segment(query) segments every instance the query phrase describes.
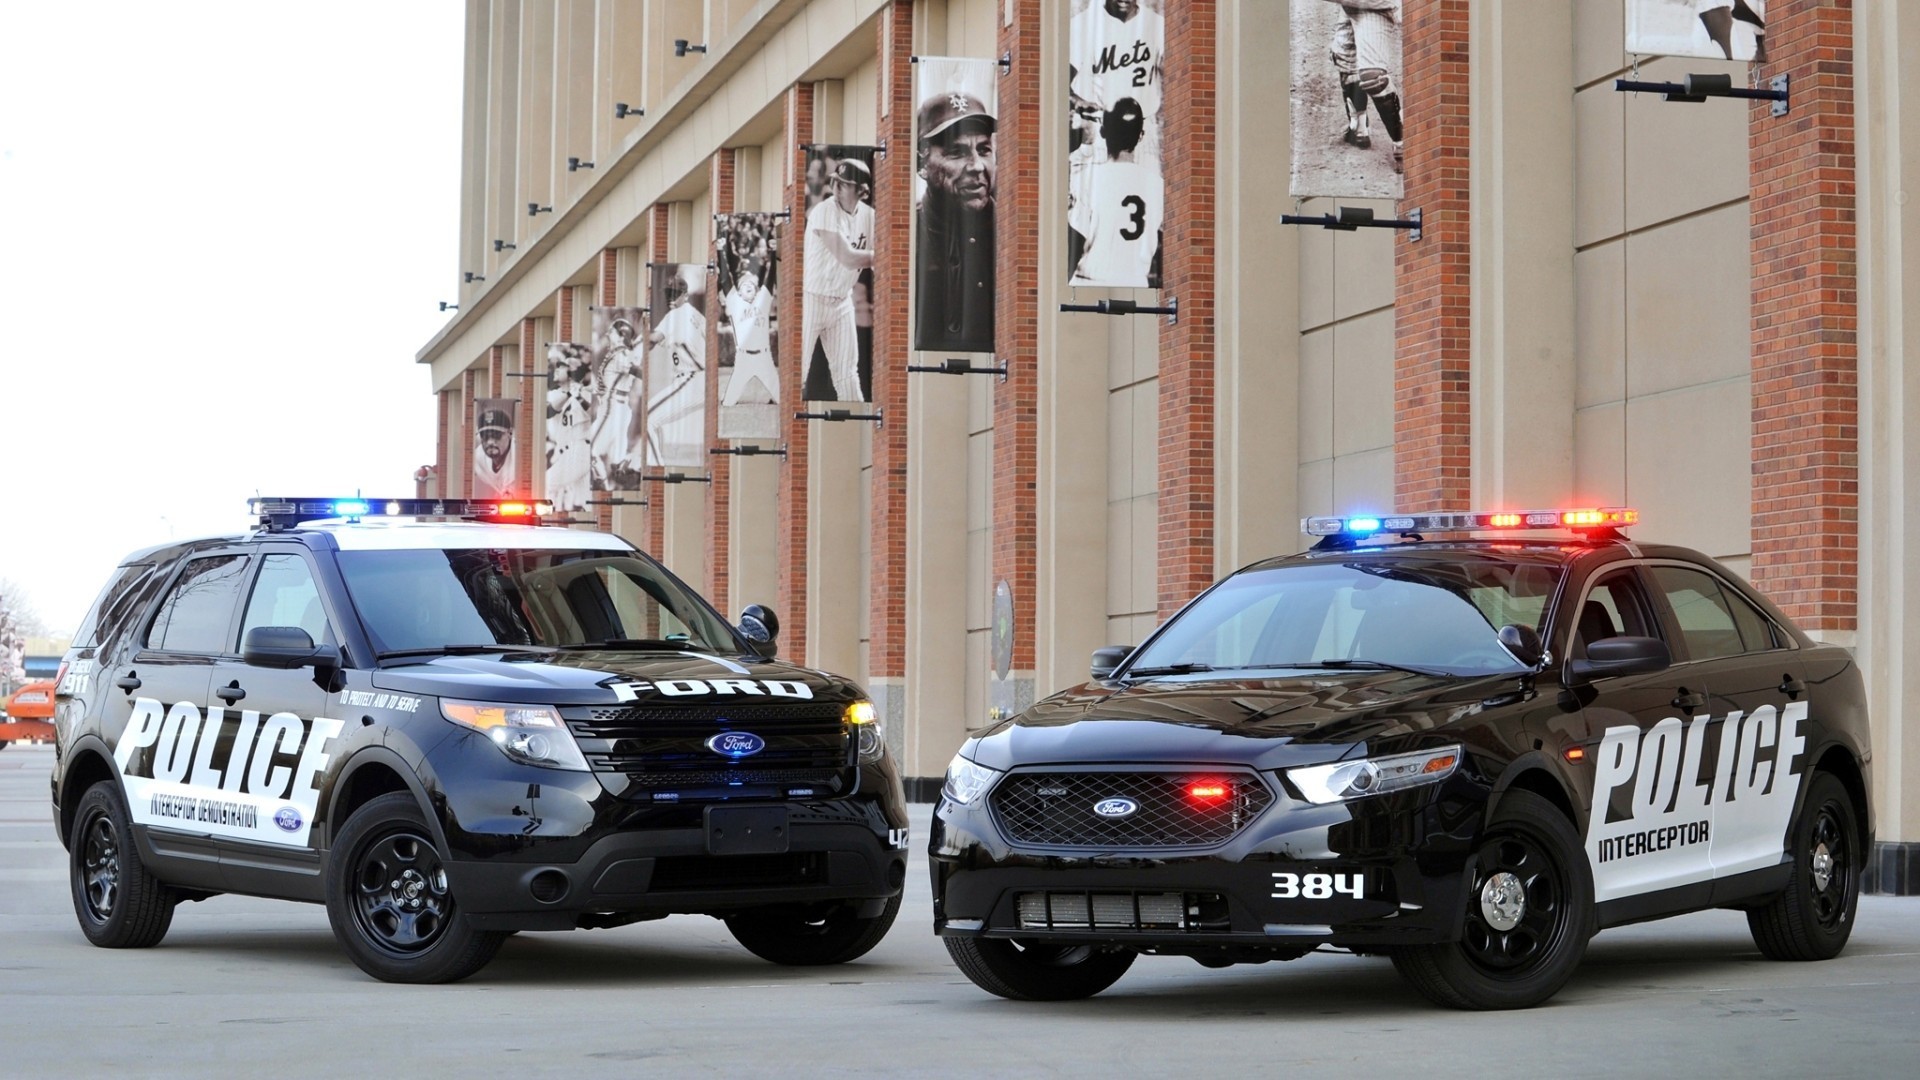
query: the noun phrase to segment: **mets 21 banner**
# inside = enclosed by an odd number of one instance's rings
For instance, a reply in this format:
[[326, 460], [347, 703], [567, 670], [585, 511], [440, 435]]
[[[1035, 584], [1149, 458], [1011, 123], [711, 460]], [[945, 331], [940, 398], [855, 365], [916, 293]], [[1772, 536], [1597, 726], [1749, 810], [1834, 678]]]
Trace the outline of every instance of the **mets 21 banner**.
[[919, 186], [914, 293], [914, 349], [928, 351], [993, 352], [994, 342], [996, 167], [993, 148], [997, 123], [997, 62], [992, 60], [919, 57], [915, 68], [916, 156]]
[[1173, 0], [1077, 0], [1069, 34], [1068, 281], [1072, 286], [1160, 287], [1160, 255], [1164, 194], [1161, 160], [1163, 6]]

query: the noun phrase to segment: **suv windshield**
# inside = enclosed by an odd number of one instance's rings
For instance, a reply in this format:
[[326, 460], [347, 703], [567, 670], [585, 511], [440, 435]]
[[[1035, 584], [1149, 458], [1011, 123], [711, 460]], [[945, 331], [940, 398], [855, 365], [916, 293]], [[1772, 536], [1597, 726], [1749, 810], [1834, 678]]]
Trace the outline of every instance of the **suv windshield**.
[[1497, 627], [1514, 622], [1540, 629], [1547, 603], [1558, 585], [1561, 569], [1554, 565], [1477, 558], [1457, 561], [1395, 559], [1289, 565], [1235, 575], [1202, 597], [1149, 642], [1129, 666], [1129, 674], [1299, 666], [1382, 666], [1461, 675], [1495, 674], [1525, 670], [1497, 640]]
[[733, 653], [742, 650], [731, 628], [700, 598], [648, 560], [615, 550], [533, 549], [422, 549], [341, 551], [337, 559], [347, 588], [377, 651], [382, 655], [491, 645], [566, 648], [604, 643], [623, 648], [653, 646]]

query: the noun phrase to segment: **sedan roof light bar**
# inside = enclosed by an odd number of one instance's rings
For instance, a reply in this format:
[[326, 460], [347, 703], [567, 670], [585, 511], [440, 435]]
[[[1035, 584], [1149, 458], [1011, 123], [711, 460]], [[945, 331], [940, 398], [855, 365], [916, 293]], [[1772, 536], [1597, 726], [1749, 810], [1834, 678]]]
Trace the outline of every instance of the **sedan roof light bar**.
[[1349, 548], [1373, 535], [1394, 534], [1418, 538], [1421, 534], [1440, 532], [1509, 532], [1535, 530], [1570, 530], [1592, 540], [1620, 539], [1620, 529], [1638, 523], [1638, 511], [1623, 507], [1589, 507], [1510, 511], [1433, 512], [1409, 514], [1313, 516], [1302, 519], [1302, 532], [1320, 538], [1315, 550]]

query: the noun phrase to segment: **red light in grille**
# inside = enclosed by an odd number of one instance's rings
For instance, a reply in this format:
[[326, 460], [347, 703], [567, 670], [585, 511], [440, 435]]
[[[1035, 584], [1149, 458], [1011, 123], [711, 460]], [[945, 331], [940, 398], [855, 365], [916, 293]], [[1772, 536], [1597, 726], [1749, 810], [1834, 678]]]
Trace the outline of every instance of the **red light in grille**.
[[1226, 784], [1212, 781], [1205, 781], [1190, 784], [1187, 789], [1188, 798], [1197, 802], [1215, 802], [1228, 796], [1230, 790]]

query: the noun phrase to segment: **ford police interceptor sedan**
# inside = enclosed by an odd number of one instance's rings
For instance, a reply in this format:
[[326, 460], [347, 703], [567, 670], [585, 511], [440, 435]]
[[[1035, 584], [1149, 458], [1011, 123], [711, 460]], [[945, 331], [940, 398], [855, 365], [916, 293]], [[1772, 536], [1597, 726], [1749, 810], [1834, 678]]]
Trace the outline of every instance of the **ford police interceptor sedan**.
[[[1478, 1009], [1530, 1007], [1567, 982], [1597, 929], [1709, 907], [1744, 909], [1760, 951], [1775, 959], [1832, 958], [1852, 931], [1862, 857], [1872, 844], [1868, 729], [1860, 674], [1846, 650], [1813, 642], [1734, 574], [1694, 551], [1627, 540], [1630, 509], [1308, 519], [1313, 550], [1257, 563], [1214, 584], [1137, 647], [1097, 651], [1091, 681], [1056, 695], [966, 741], [949, 768], [929, 839], [936, 928], [957, 964], [982, 989], [1014, 999], [1067, 999], [1095, 994], [1117, 981], [1140, 953], [1187, 955], [1208, 966], [1292, 959], [1322, 947], [1386, 955], [1421, 994], [1442, 1005]], [[1555, 527], [1562, 539], [1522, 539], [1514, 531]]]
[[513, 931], [615, 926], [674, 913], [713, 914], [753, 953], [780, 964], [837, 964], [868, 952], [895, 919], [905, 875], [908, 814], [872, 705], [851, 681], [774, 659], [777, 619], [756, 604], [735, 628], [657, 562], [610, 534], [524, 524], [530, 504], [415, 500], [258, 500], [259, 528], [244, 535], [171, 544], [127, 556], [96, 600], [59, 675], [53, 818], [70, 855], [72, 899], [84, 935], [101, 947], [149, 947], [163, 939], [177, 903], [229, 892], [325, 903], [334, 932], [355, 963], [376, 978], [401, 982], [450, 982], [480, 969]]

